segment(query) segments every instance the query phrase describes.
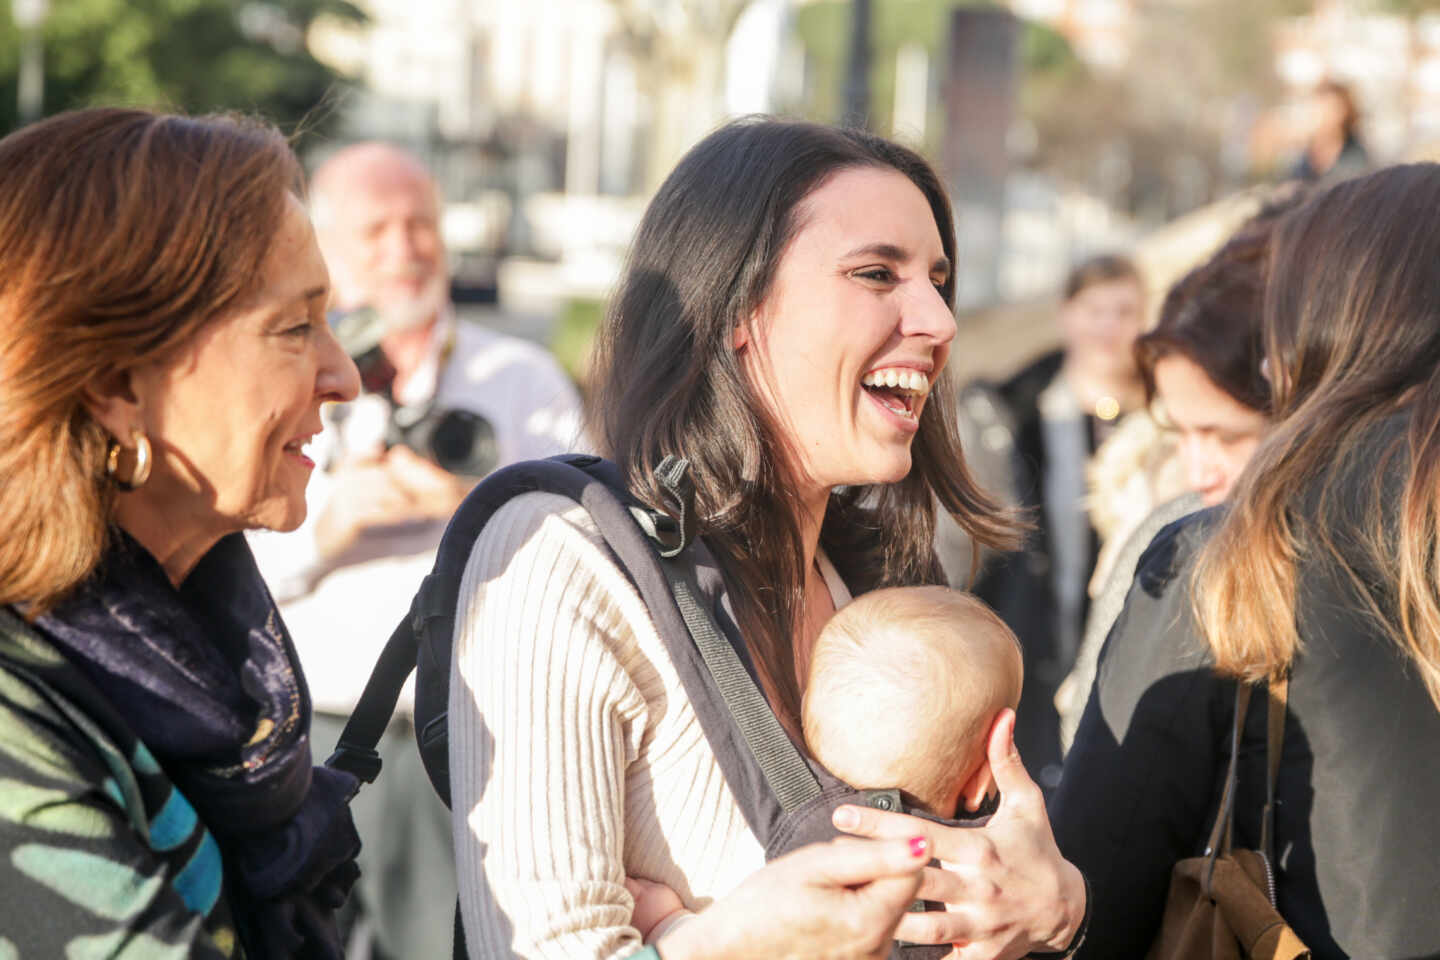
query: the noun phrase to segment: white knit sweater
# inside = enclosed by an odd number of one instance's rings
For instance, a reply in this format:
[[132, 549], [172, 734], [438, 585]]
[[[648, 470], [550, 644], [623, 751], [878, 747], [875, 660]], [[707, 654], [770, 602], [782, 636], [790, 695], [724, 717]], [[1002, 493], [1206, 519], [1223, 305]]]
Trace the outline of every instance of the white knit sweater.
[[575, 502], [554, 494], [526, 493], [495, 513], [473, 550], [462, 581], [450, 694], [450, 767], [461, 908], [471, 957], [620, 958], [641, 949], [640, 937], [630, 923], [632, 900], [621, 884], [627, 874], [670, 885], [692, 911], [702, 908], [764, 864], [763, 850], [745, 822], [639, 595], [616, 564], [588, 513]]

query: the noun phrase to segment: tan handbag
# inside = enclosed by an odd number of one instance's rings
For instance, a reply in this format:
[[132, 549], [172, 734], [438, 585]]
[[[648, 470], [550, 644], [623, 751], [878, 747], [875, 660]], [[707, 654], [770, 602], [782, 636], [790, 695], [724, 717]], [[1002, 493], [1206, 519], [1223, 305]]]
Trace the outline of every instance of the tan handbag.
[[1242, 681], [1238, 687], [1227, 777], [1205, 854], [1179, 861], [1174, 868], [1160, 930], [1146, 957], [1151, 960], [1309, 960], [1311, 952], [1285, 922], [1275, 907], [1274, 856], [1274, 796], [1282, 746], [1288, 679], [1269, 687], [1266, 796], [1260, 850], [1232, 849], [1232, 831], [1240, 735], [1253, 688]]

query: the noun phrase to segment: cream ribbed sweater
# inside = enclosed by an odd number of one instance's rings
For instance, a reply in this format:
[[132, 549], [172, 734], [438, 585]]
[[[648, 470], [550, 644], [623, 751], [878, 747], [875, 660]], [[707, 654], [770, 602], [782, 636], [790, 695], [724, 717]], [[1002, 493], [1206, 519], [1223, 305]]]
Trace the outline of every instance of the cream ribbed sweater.
[[657, 880], [675, 889], [690, 909], [700, 909], [762, 866], [765, 856], [724, 780], [670, 659], [638, 594], [615, 563], [588, 513], [571, 500], [552, 494], [529, 492], [498, 510], [476, 543], [462, 580], [450, 694], [450, 763], [460, 899], [471, 958], [516, 956], [575, 959], [625, 957], [642, 946], [630, 922], [632, 900], [621, 884], [625, 874]]

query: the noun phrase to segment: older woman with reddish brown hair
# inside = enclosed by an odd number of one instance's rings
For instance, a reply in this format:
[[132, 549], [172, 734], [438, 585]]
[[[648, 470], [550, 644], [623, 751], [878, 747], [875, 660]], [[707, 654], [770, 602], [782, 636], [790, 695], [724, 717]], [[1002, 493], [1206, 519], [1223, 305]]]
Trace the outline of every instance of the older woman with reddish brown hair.
[[299, 198], [301, 171], [283, 136], [263, 123], [227, 117], [188, 118], [127, 109], [94, 109], [59, 115], [0, 140], [0, 526], [0, 871], [0, 956], [341, 957], [333, 914], [354, 878], [357, 841], [346, 805], [357, 784], [349, 775], [314, 766], [308, 738], [310, 703], [291, 643], [240, 533], [249, 528], [292, 529], [302, 522], [311, 463], [302, 448], [321, 428], [321, 404], [354, 397], [359, 377], [324, 320], [329, 278]]

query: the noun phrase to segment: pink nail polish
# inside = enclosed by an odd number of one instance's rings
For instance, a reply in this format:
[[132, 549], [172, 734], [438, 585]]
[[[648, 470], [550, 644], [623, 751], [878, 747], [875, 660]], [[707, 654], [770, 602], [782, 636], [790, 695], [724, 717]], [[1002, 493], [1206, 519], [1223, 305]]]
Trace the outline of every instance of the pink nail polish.
[[912, 856], [919, 858], [925, 856], [928, 850], [928, 841], [922, 836], [916, 836], [909, 839], [909, 845]]

